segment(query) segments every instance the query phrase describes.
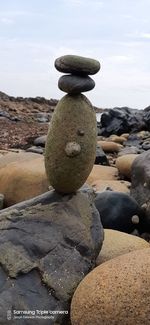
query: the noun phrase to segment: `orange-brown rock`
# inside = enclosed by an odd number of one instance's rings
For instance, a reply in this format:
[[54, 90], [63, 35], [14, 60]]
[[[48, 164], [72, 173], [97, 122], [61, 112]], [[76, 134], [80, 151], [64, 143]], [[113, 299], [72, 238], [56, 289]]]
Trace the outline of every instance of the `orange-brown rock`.
[[100, 264], [118, 256], [128, 253], [132, 251], [138, 250], [150, 247], [150, 244], [142, 238], [135, 236], [122, 232], [110, 229], [105, 229], [104, 232], [104, 240], [102, 248], [98, 257], [97, 256], [96, 265], [100, 265]]
[[111, 153], [115, 152], [119, 152], [123, 146], [120, 144], [116, 143], [112, 141], [99, 141], [97, 142], [98, 144], [104, 151], [104, 152], [108, 153], [106, 152], [113, 152]]
[[127, 140], [129, 136], [129, 133], [124, 133], [120, 135], [122, 136], [121, 137], [127, 138], [125, 139]]
[[113, 167], [98, 165], [94, 165], [92, 170], [88, 178], [87, 177], [86, 183], [90, 185], [94, 182], [98, 180], [116, 180], [118, 176], [118, 172], [117, 168]]
[[99, 192], [106, 190], [106, 189], [110, 189], [114, 191], [128, 193], [130, 192], [131, 183], [127, 181], [119, 180], [97, 180], [90, 184], [96, 192], [97, 191], [101, 191]]
[[110, 141], [112, 141], [116, 143], [122, 144], [127, 140], [126, 137], [114, 135], [112, 135], [111, 137], [110, 135], [110, 139], [109, 137]]
[[15, 162], [8, 163], [7, 165], [0, 169], [0, 193], [3, 193], [5, 197], [5, 206], [10, 206], [17, 203], [31, 198], [47, 191], [48, 189], [48, 185], [46, 176], [45, 172], [44, 159], [42, 155], [36, 155], [41, 157], [35, 159], [31, 158], [23, 161], [19, 160]]
[[131, 177], [131, 170], [132, 164], [135, 159], [138, 155], [139, 154], [128, 154], [117, 158], [116, 161], [116, 167], [117, 167], [120, 174], [128, 178], [129, 180]]
[[146, 325], [150, 324], [150, 248], [146, 248], [141, 250], [137, 250], [112, 259], [104, 263], [97, 267], [84, 278], [77, 288], [72, 299], [71, 310], [71, 325], [85, 325], [89, 324], [94, 325], [123, 325]]

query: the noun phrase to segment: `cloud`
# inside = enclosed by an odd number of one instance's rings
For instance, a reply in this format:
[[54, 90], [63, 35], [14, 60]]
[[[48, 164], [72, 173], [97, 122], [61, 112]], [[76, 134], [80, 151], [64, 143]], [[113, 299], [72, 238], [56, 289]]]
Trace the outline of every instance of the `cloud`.
[[0, 23], [7, 25], [10, 25], [14, 23], [14, 20], [6, 17], [2, 17], [1, 19], [0, 17]]
[[128, 63], [133, 61], [133, 58], [129, 56], [123, 55], [113, 55], [115, 56], [108, 57], [105, 59], [110, 61], [112, 62], [121, 64], [124, 63]]
[[83, 0], [64, 0], [65, 5], [70, 6], [87, 6], [85, 7], [89, 6], [96, 7], [94, 6], [102, 7], [104, 3], [103, 2], [103, 1], [96, 0], [90, 1], [92, 0], [85, 0], [87, 1]]
[[141, 33], [140, 36], [141, 38], [146, 39], [150, 39], [150, 33]]

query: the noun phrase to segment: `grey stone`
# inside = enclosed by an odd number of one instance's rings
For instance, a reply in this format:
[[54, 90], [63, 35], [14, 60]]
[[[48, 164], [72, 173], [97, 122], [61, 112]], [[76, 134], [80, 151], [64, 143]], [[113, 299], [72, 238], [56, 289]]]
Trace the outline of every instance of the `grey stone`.
[[96, 156], [94, 165], [95, 164], [106, 165], [108, 166], [109, 164], [109, 162], [106, 155], [101, 147], [97, 145], [96, 150]]
[[130, 147], [126, 147], [122, 149], [119, 151], [118, 156], [122, 156], [128, 154], [139, 154], [143, 152], [143, 150], [138, 148], [135, 146], [130, 146], [132, 147], [128, 146]]
[[50, 121], [51, 115], [50, 113], [38, 112], [36, 115], [36, 120], [40, 123], [46, 123]]
[[138, 156], [134, 161], [132, 165], [131, 176], [131, 194], [132, 196], [144, 210], [145, 212], [147, 224], [146, 222], [146, 228], [144, 232], [150, 231], [150, 150], [148, 150], [139, 155]]
[[97, 73], [100, 69], [100, 65], [99, 61], [93, 59], [80, 56], [72, 55], [66, 55], [60, 57], [55, 60], [55, 67], [58, 71], [66, 73], [69, 73], [81, 75], [92, 75]]
[[145, 150], [150, 150], [150, 141], [146, 141], [142, 144], [142, 148]]
[[4, 205], [4, 195], [0, 193], [0, 210], [3, 209]]
[[60, 76], [58, 83], [58, 85], [59, 89], [69, 94], [73, 95], [78, 94], [82, 92], [85, 92], [91, 90], [95, 87], [95, 83], [93, 79], [88, 76], [83, 76], [69, 75], [65, 75], [61, 77]]
[[33, 147], [28, 147], [30, 148], [26, 149], [26, 152], [31, 152], [39, 154], [43, 154], [44, 151], [42, 147], [32, 146]]
[[[76, 195], [60, 195], [53, 190], [33, 199], [24, 202], [4, 210], [0, 214], [0, 279], [1, 283], [0, 300], [0, 324], [8, 324], [6, 317], [7, 310], [15, 310], [34, 310], [69, 311], [69, 305], [73, 294], [79, 283], [84, 277], [95, 265], [95, 260], [101, 248], [103, 237], [103, 231], [98, 212], [93, 204], [92, 197], [84, 194], [79, 191]], [[43, 324], [50, 325], [59, 324], [68, 325], [69, 316], [65, 314], [59, 314], [55, 313], [53, 319], [46, 319]], [[21, 323], [27, 325], [32, 324], [32, 319], [24, 319]], [[11, 325], [20, 325], [20, 320], [13, 320], [12, 316]], [[43, 323], [41, 319], [36, 319], [36, 325]]]
[[45, 142], [46, 142], [47, 135], [42, 135], [44, 136], [41, 136], [35, 139], [33, 143], [35, 146], [40, 146], [44, 147], [45, 146]]

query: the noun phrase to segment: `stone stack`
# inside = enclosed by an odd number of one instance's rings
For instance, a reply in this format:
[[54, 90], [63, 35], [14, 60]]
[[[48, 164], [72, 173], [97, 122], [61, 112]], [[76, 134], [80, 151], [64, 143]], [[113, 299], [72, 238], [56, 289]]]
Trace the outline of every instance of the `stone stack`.
[[45, 166], [48, 180], [55, 190], [61, 193], [75, 193], [85, 182], [92, 169], [96, 157], [97, 127], [95, 112], [89, 100], [80, 93], [93, 89], [95, 85], [94, 81], [88, 76], [94, 74], [100, 70], [100, 63], [95, 60], [78, 56], [71, 55], [67, 55], [56, 59], [55, 66], [58, 71], [71, 74], [62, 76], [59, 80], [58, 87], [68, 94], [59, 101], [56, 107], [51, 122], [47, 138], [45, 152]]
[[75, 95], [91, 90], [95, 87], [95, 83], [93, 79], [88, 76], [89, 75], [93, 75], [97, 73], [99, 71], [100, 67], [100, 63], [96, 60], [88, 58], [84, 58], [79, 56], [71, 55], [66, 55], [56, 59], [55, 64], [56, 69], [61, 72], [66, 73], [70, 73], [70, 74], [60, 77], [58, 84], [59, 89], [71, 95]]

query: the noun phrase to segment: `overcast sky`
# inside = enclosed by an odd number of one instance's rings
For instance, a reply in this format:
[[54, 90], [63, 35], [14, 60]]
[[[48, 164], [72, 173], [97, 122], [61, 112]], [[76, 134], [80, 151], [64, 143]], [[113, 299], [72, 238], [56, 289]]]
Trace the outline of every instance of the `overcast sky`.
[[57, 88], [58, 79], [61, 75], [54, 67], [54, 59], [62, 55], [69, 54], [75, 54], [94, 58], [99, 60], [101, 64], [101, 69], [99, 73], [93, 77], [96, 82], [96, 87], [90, 92], [85, 93], [93, 104], [99, 107], [127, 106], [135, 108], [144, 108], [150, 105], [150, 0], [45, 0], [0, 0], [0, 90], [14, 96], [43, 96], [47, 98], [60, 98], [65, 94]]

